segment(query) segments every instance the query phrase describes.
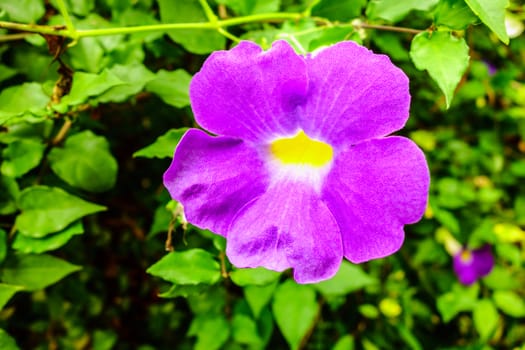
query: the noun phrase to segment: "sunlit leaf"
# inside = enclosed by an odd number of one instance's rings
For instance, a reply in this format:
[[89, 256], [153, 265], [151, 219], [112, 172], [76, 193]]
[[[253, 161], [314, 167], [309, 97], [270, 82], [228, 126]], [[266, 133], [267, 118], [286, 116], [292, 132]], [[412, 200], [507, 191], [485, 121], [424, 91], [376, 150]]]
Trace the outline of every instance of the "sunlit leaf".
[[366, 0], [322, 0], [324, 1], [319, 1], [317, 5], [313, 7], [312, 11], [312, 15], [330, 19], [330, 20], [341, 21], [347, 21], [360, 16], [362, 8], [367, 4]]
[[20, 192], [17, 182], [13, 178], [0, 175], [0, 215], [6, 215], [16, 213], [17, 209], [16, 201]]
[[218, 315], [199, 315], [193, 319], [193, 320], [188, 331], [188, 336], [196, 336], [197, 340], [193, 348], [196, 350], [215, 350], [220, 349], [230, 336], [230, 327], [224, 316]]
[[496, 305], [501, 311], [510, 316], [518, 318], [525, 317], [525, 302], [522, 297], [515, 293], [511, 291], [499, 290], [494, 292], [493, 298]]
[[68, 95], [64, 96], [58, 105], [52, 106], [59, 111], [65, 110], [66, 106], [72, 106], [81, 104], [87, 102], [90, 97], [97, 96], [102, 94], [111, 88], [116, 86], [126, 84], [122, 80], [117, 77], [114, 73], [108, 70], [104, 70], [102, 73], [98, 74], [91, 73], [77, 72], [74, 75], [71, 90]]
[[465, 0], [465, 1], [471, 9], [483, 22], [488, 27], [497, 35], [500, 40], [506, 44], [509, 44], [509, 37], [506, 30], [505, 23], [505, 10], [508, 5], [508, 0]]
[[416, 67], [420, 70], [427, 70], [432, 78], [438, 85], [445, 95], [447, 109], [450, 105], [454, 94], [454, 91], [461, 79], [468, 65], [469, 59], [469, 49], [464, 39], [455, 37], [450, 32], [432, 32], [434, 33], [424, 32], [417, 35], [413, 39], [410, 51], [410, 55]]
[[209, 252], [202, 249], [191, 249], [183, 252], [172, 252], [166, 255], [152, 266], [148, 268], [147, 272], [153, 275], [161, 278], [167, 281], [177, 284], [187, 284], [191, 285], [204, 284], [212, 284], [217, 282], [220, 278], [220, 265]]
[[[4, 307], [11, 298], [19, 291], [23, 290], [25, 288], [23, 287], [18, 285], [14, 285], [10, 284], [0, 283], [0, 311]], [[0, 343], [1, 345], [1, 340]]]
[[489, 299], [483, 299], [478, 302], [474, 308], [473, 313], [473, 319], [476, 329], [480, 336], [482, 341], [486, 341], [490, 339], [491, 336], [496, 329], [499, 319], [499, 314], [493, 302]]
[[230, 273], [230, 277], [234, 283], [240, 286], [253, 285], [264, 285], [269, 284], [275, 281], [280, 277], [281, 273], [263, 268], [262, 266], [258, 268], [254, 268], [236, 269]]
[[17, 345], [15, 340], [4, 330], [0, 328], [0, 349], [5, 350], [20, 350], [20, 349]]
[[0, 126], [13, 118], [19, 117], [25, 114], [35, 114], [42, 115], [45, 113], [45, 109], [50, 100], [49, 96], [45, 94], [41, 85], [33, 82], [34, 83], [26, 83], [4, 89], [0, 92]]
[[10, 21], [16, 22], [29, 23], [35, 23], [45, 14], [45, 10], [44, 3], [40, 0], [2, 0], [0, 3], [0, 12], [3, 10], [7, 12]]
[[360, 266], [352, 264], [346, 261], [343, 261], [336, 275], [331, 279], [315, 284], [314, 287], [325, 296], [332, 296], [343, 295], [365, 287], [371, 285], [379, 283], [376, 279], [371, 277], [364, 272]]
[[86, 201], [78, 197], [72, 195], [59, 188], [43, 186], [34, 186], [28, 188], [21, 192], [18, 202], [19, 207], [22, 212], [16, 218], [15, 224], [19, 232], [30, 237], [38, 238], [62, 230], [75, 221], [87, 215], [95, 213], [106, 209], [105, 207], [92, 203]]
[[83, 233], [84, 229], [81, 221], [77, 221], [64, 229], [62, 231], [50, 234], [44, 237], [34, 238], [21, 234], [16, 235], [13, 241], [12, 248], [23, 253], [41, 253], [57, 249], [66, 244], [72, 237]]
[[464, 29], [469, 25], [478, 21], [478, 17], [473, 13], [465, 2], [465, 0], [441, 0], [438, 5], [434, 13], [434, 21], [437, 26], [445, 26], [452, 29], [460, 30]]
[[109, 144], [106, 138], [93, 134], [91, 131], [87, 130], [68, 137], [63, 147], [56, 147], [52, 149], [48, 156], [51, 168], [60, 178], [70, 185], [87, 191], [96, 192], [103, 192], [112, 188], [115, 184], [117, 176], [118, 165], [116, 160], [111, 153], [109, 149]]
[[319, 306], [316, 300], [316, 294], [314, 289], [308, 285], [300, 285], [291, 280], [288, 280], [276, 289], [272, 306], [272, 310], [277, 324], [291, 349], [298, 349], [301, 341], [314, 322], [319, 310]]
[[22, 139], [9, 143], [7, 147], [3, 150], [2, 155], [4, 159], [0, 166], [0, 170], [3, 175], [15, 178], [22, 176], [38, 165], [42, 159], [46, 145], [41, 142], [42, 141], [31, 139]]
[[114, 86], [110, 88], [97, 98], [98, 101], [103, 102], [123, 102], [130, 97], [135, 95], [144, 89], [145, 85], [156, 76], [143, 65], [138, 63], [134, 63], [129, 65], [115, 65], [108, 70], [125, 84]]
[[277, 285], [277, 283], [270, 283], [272, 284], [257, 286], [259, 285], [249, 285], [244, 288], [244, 295], [249, 306], [255, 318], [259, 318], [263, 309], [269, 302], [273, 295]]
[[31, 291], [42, 289], [57, 282], [66, 276], [81, 269], [81, 267], [70, 263], [50, 255], [30, 255], [16, 254], [9, 258], [5, 263], [2, 276], [3, 283], [21, 286], [26, 290]]
[[155, 94], [161, 98], [166, 103], [175, 107], [180, 108], [189, 105], [189, 85], [191, 77], [187, 72], [181, 69], [178, 69], [174, 71], [159, 70], [157, 73], [155, 78], [149, 81], [146, 85], [146, 90]]
[[457, 285], [454, 286], [453, 290], [442, 295], [437, 298], [437, 307], [445, 323], [449, 322], [451, 320], [461, 311], [472, 311], [477, 302], [477, 298], [479, 291], [479, 286], [476, 284], [470, 287], [464, 287]]
[[404, 18], [411, 10], [419, 10], [424, 11], [428, 10], [438, 3], [439, 0], [398, 0], [394, 1], [390, 0], [371, 0], [368, 5], [366, 12], [370, 18], [381, 18], [392, 22], [396, 22]]
[[[182, 29], [178, 30], [169, 31], [168, 34], [174, 41], [181, 44], [186, 49], [191, 52], [199, 54], [205, 54], [216, 50], [223, 49], [225, 44], [225, 37], [213, 30], [199, 29]], [[199, 22], [203, 22], [207, 21], [206, 17], [202, 8], [197, 0], [174, 1], [170, 0], [158, 0], [161, 20], [164, 23], [176, 23]]]
[[172, 129], [157, 138], [155, 142], [137, 151], [133, 155], [133, 157], [158, 158], [172, 158], [176, 147], [184, 134], [189, 128], [182, 128], [178, 129]]

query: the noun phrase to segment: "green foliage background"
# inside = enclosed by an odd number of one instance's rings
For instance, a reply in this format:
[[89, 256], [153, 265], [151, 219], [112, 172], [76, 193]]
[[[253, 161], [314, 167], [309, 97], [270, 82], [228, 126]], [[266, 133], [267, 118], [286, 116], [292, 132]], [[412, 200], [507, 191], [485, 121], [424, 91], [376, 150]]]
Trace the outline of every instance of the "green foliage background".
[[[298, 349], [525, 349], [525, 231], [525, 42], [523, 34], [524, 4], [516, 0], [218, 0], [2, 0], [0, 7], [0, 299], [0, 349]], [[426, 153], [432, 176], [430, 204], [423, 220], [406, 228], [406, 242], [397, 255], [360, 265], [344, 263], [334, 279], [314, 285], [296, 285], [289, 272], [277, 273], [261, 269], [234, 269], [224, 256], [224, 239], [186, 224], [180, 205], [170, 200], [160, 181], [181, 135], [194, 124], [188, 97], [188, 82], [210, 52], [230, 47], [239, 39], [252, 40], [267, 48], [276, 39], [286, 39], [302, 54], [342, 40], [353, 40], [389, 57], [411, 78], [411, 118], [402, 133], [412, 138]], [[451, 260], [443, 246], [443, 237], [450, 235], [471, 248], [491, 243], [497, 262], [491, 274], [468, 288], [459, 284], [452, 270]]]

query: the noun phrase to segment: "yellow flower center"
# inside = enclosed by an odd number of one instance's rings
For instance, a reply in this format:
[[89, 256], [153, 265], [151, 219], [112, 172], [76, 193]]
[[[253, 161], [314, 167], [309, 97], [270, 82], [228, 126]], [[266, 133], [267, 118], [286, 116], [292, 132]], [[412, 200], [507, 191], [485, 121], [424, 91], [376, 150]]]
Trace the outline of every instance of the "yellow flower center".
[[468, 250], [463, 250], [461, 253], [460, 258], [463, 263], [469, 263], [471, 261], [472, 257], [472, 255], [470, 251]]
[[310, 138], [301, 130], [298, 134], [292, 137], [277, 139], [270, 144], [270, 150], [273, 155], [284, 164], [295, 165], [309, 165], [315, 167], [321, 167], [330, 162], [333, 158], [333, 149], [329, 144], [316, 140]]

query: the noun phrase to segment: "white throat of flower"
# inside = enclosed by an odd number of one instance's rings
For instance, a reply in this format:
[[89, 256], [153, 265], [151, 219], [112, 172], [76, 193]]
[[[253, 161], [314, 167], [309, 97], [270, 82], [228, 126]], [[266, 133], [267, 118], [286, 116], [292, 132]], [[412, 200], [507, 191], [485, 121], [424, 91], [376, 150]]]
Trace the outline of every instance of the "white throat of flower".
[[334, 157], [334, 151], [331, 145], [325, 142], [311, 138], [303, 130], [299, 130], [295, 135], [276, 138], [269, 143], [267, 151], [268, 155], [268, 164], [272, 177], [273, 182], [289, 181], [294, 182], [303, 182], [310, 185], [318, 192], [320, 192], [324, 178], [330, 170]]

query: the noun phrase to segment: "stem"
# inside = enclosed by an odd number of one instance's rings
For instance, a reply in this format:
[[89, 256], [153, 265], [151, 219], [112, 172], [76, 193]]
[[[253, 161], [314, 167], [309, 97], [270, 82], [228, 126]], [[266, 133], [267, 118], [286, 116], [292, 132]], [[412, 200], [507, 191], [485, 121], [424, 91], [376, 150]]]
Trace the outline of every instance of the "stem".
[[204, 12], [210, 23], [217, 23], [218, 19], [206, 0], [199, 0], [199, 2]]
[[66, 118], [61, 128], [57, 134], [51, 142], [51, 146], [55, 146], [61, 143], [65, 138], [72, 125], [72, 121], [68, 118]]
[[21, 40], [31, 35], [37, 35], [34, 33], [18, 33], [14, 34], [0, 35], [0, 42], [5, 42], [12, 41]]
[[57, 0], [56, 2], [59, 10], [61, 14], [64, 18], [65, 23], [68, 30], [74, 39], [75, 33], [76, 31], [74, 25], [70, 16], [66, 5], [64, 1], [65, 0]]
[[238, 43], [242, 40], [240, 38], [234, 35], [222, 28], [220, 28], [219, 27], [218, 32], [227, 38], [233, 41], [234, 42]]
[[46, 26], [0, 21], [0, 28], [29, 32], [68, 37], [75, 40], [84, 37], [101, 36], [123, 34], [129, 34], [154, 31], [164, 31], [182, 29], [210, 29], [215, 30], [226, 27], [239, 25], [256, 22], [271, 21], [298, 20], [303, 16], [299, 13], [266, 13], [239, 17], [222, 20], [218, 20], [214, 23], [208, 22], [182, 23], [175, 23], [151, 25], [97, 29], [77, 30], [73, 32], [61, 26]]
[[228, 279], [229, 278], [229, 274], [226, 267], [226, 258], [225, 253], [224, 251], [220, 251], [219, 254], [220, 267], [221, 275], [224, 279]]
[[359, 23], [355, 22], [357, 23], [353, 23], [353, 24], [355, 28], [372, 29], [388, 31], [407, 33], [414, 34], [418, 34], [425, 31], [426, 30], [412, 29], [414, 28], [399, 27], [384, 25], [376, 25], [359, 22]]
[[30, 24], [26, 24], [10, 22], [0, 21], [0, 28], [9, 29], [25, 32], [29, 32], [36, 33], [61, 36], [71, 37], [68, 31], [64, 29], [64, 26], [49, 26]]

